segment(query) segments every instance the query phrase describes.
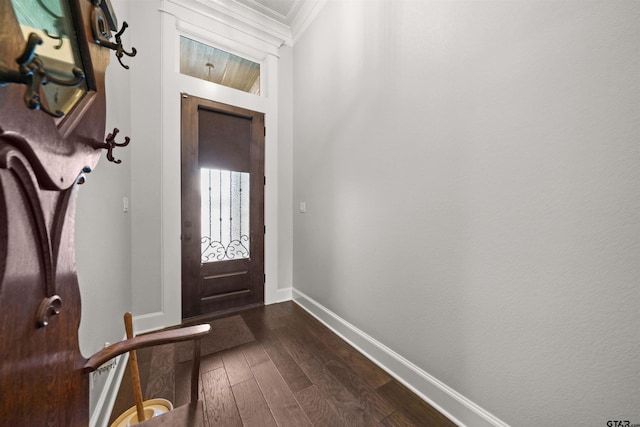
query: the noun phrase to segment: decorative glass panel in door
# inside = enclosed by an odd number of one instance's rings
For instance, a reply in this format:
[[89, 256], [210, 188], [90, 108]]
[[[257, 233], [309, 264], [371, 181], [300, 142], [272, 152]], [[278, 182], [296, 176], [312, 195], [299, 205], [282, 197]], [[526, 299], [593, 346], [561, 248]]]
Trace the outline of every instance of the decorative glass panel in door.
[[226, 171], [215, 169], [201, 168], [201, 262], [204, 263], [249, 258], [250, 253], [249, 222], [250, 217], [249, 204], [250, 186], [249, 182], [250, 174], [245, 172]]

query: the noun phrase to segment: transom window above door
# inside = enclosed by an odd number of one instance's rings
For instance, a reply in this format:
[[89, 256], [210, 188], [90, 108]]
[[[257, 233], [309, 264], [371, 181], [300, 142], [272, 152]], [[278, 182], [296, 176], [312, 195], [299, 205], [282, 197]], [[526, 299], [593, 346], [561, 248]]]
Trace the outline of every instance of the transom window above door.
[[180, 73], [203, 80], [209, 81], [256, 95], [260, 95], [260, 64], [183, 36], [180, 36]]

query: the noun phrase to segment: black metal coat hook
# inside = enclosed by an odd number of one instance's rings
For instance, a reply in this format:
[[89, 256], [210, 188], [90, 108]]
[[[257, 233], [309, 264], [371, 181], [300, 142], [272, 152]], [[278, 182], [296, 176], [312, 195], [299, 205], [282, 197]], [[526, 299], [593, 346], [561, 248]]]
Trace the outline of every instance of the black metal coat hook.
[[108, 48], [114, 50], [117, 58], [122, 67], [129, 70], [129, 66], [124, 64], [121, 59], [125, 55], [131, 57], [135, 56], [138, 52], [133, 46], [131, 52], [127, 52], [123, 47], [121, 37], [124, 32], [128, 27], [127, 22], [123, 22], [122, 27], [115, 35], [115, 42], [109, 41], [112, 35], [111, 30], [115, 30], [114, 20], [113, 17], [109, 20], [102, 7], [102, 0], [93, 0], [94, 6], [92, 12], [92, 29], [95, 42], [100, 45]]
[[121, 36], [128, 27], [127, 21], [123, 21], [122, 27], [120, 31], [116, 33], [115, 37], [116, 41], [116, 56], [119, 62], [125, 69], [129, 69], [129, 66], [124, 64], [121, 59], [125, 55], [130, 57], [134, 57], [137, 53], [136, 47], [131, 46], [131, 53], [124, 50], [121, 39]]
[[36, 47], [44, 42], [36, 33], [31, 33], [28, 38], [24, 51], [16, 61], [19, 66], [19, 71], [12, 70], [0, 60], [0, 86], [9, 83], [25, 84], [27, 88], [24, 96], [24, 100], [28, 108], [37, 110], [37, 108], [54, 117], [61, 117], [65, 114], [60, 110], [54, 111], [49, 110], [41, 101], [41, 86], [51, 83], [62, 86], [71, 87], [75, 87], [82, 83], [85, 77], [84, 73], [80, 68], [74, 67], [72, 71], [75, 77], [69, 80], [61, 80], [49, 74], [45, 68], [42, 60], [35, 52]]
[[124, 147], [128, 145], [130, 141], [130, 137], [125, 137], [125, 141], [122, 143], [116, 143], [115, 140], [116, 135], [120, 132], [118, 128], [114, 128], [113, 132], [107, 135], [104, 143], [101, 148], [107, 149], [107, 153], [106, 156], [108, 161], [118, 164], [122, 163], [120, 159], [115, 159], [113, 156], [113, 149], [116, 147]]

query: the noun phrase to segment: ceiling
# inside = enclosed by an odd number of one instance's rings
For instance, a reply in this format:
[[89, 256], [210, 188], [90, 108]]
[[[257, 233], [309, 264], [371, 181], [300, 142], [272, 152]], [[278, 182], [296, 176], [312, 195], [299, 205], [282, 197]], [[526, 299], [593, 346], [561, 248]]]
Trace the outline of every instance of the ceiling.
[[234, 2], [242, 5], [258, 13], [274, 20], [289, 27], [291, 27], [305, 5], [311, 1], [309, 0], [231, 0]]

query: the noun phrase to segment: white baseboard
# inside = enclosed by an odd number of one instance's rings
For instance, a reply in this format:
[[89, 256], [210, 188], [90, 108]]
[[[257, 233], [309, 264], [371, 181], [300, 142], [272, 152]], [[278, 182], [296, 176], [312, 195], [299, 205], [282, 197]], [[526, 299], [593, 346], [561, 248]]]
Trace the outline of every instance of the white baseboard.
[[271, 302], [265, 302], [266, 305], [273, 303], [279, 303], [292, 300], [292, 289], [290, 286], [289, 288], [281, 289], [277, 289], [276, 295], [275, 296], [275, 300]]
[[487, 427], [509, 427], [506, 423], [463, 396], [400, 355], [335, 314], [299, 290], [292, 288], [293, 301], [311, 314], [364, 355], [383, 369], [447, 417], [460, 426]]
[[90, 419], [90, 427], [106, 427], [108, 423], [127, 364], [129, 355], [128, 353], [124, 353], [116, 358], [116, 367], [111, 370], [108, 375], [104, 386], [100, 394], [98, 401]]

